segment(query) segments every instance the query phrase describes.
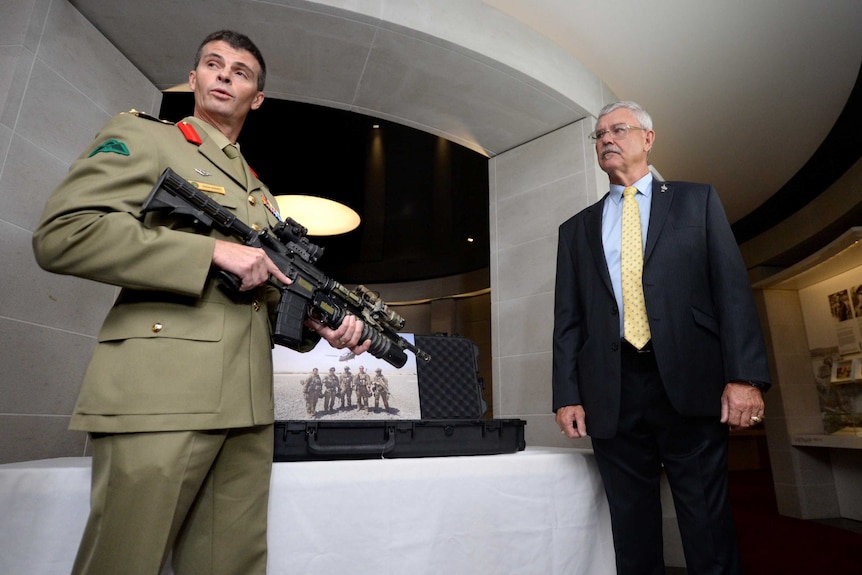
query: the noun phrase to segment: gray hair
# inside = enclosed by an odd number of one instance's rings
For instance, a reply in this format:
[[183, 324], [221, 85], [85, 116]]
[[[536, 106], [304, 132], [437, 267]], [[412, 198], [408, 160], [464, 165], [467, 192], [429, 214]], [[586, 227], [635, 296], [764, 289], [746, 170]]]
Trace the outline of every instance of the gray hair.
[[601, 110], [596, 121], [596, 126], [602, 117], [618, 109], [628, 109], [633, 113], [639, 124], [643, 128], [647, 130], [653, 130], [653, 125], [651, 117], [647, 111], [637, 103], [629, 101], [618, 101], [606, 105]]

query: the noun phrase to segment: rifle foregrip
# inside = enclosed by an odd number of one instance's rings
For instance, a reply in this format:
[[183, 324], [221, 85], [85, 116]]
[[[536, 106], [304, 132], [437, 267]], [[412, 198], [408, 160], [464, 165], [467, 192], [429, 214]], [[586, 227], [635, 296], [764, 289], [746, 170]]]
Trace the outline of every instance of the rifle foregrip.
[[403, 367], [407, 360], [407, 355], [402, 349], [395, 345], [380, 332], [365, 324], [361, 336], [361, 342], [371, 339], [371, 345], [368, 351], [375, 357], [382, 359], [397, 368]]

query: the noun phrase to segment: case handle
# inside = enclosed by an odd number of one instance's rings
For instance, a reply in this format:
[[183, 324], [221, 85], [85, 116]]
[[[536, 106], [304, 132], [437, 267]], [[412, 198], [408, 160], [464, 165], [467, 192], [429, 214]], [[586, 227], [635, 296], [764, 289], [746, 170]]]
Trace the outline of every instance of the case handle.
[[382, 455], [390, 452], [394, 449], [396, 441], [394, 428], [387, 427], [386, 440], [382, 443], [374, 443], [350, 445], [322, 445], [317, 440], [317, 429], [309, 429], [307, 440], [308, 440], [308, 449], [310, 453], [325, 455], [353, 455], [376, 454]]

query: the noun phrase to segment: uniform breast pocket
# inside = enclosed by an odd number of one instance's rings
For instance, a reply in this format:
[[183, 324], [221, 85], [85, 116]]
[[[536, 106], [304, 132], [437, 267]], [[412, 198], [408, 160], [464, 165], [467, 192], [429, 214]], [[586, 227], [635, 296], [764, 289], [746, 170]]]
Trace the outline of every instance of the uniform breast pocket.
[[208, 302], [196, 305], [166, 302], [138, 302], [117, 305], [110, 312], [99, 335], [98, 344], [86, 376], [77, 407], [84, 412], [110, 415], [135, 414], [206, 413], [217, 410], [221, 398], [223, 378], [225, 310], [223, 304]]

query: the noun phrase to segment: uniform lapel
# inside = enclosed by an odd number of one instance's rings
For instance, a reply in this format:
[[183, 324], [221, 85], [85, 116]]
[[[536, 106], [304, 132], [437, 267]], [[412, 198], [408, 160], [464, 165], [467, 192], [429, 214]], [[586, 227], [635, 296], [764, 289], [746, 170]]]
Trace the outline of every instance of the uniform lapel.
[[241, 180], [233, 163], [227, 156], [221, 148], [217, 146], [212, 139], [206, 138], [203, 143], [199, 148], [199, 151], [218, 167], [222, 171], [238, 184], [243, 189], [245, 189], [245, 183]]
[[[240, 178], [231, 160], [201, 126], [197, 130], [202, 142], [198, 147], [198, 151], [225, 174], [231, 178], [242, 189], [246, 189], [246, 185]], [[246, 172], [246, 182], [252, 182], [251, 176], [248, 172], [248, 169], [244, 161], [243, 165]], [[187, 118], [187, 120], [195, 120], [192, 118]]]

